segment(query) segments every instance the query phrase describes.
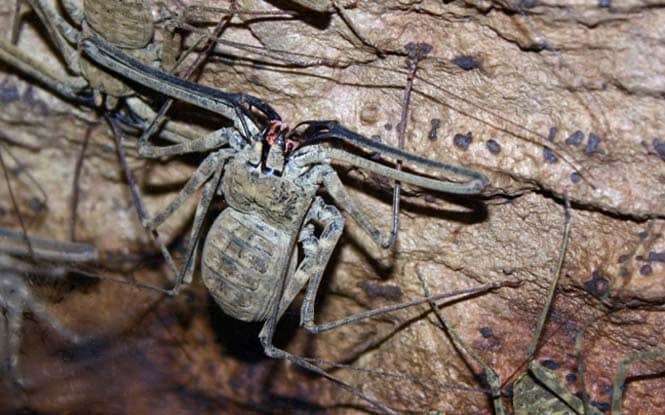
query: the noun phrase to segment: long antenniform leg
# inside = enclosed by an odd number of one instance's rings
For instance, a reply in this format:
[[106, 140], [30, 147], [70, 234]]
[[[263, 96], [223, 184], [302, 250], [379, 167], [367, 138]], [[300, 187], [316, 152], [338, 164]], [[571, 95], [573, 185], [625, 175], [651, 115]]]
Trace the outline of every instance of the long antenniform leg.
[[[461, 349], [464, 353], [472, 358], [482, 369], [486, 379], [487, 384], [490, 389], [495, 415], [504, 415], [505, 411], [501, 397], [501, 385], [499, 377], [495, 371], [476, 353], [468, 347], [459, 335], [445, 318], [442, 312], [435, 302], [430, 301], [430, 307], [436, 316], [443, 329], [450, 337], [453, 341], [455, 348]], [[425, 296], [430, 297], [431, 293], [425, 277], [416, 268], [416, 273], [420, 281], [424, 291]]]

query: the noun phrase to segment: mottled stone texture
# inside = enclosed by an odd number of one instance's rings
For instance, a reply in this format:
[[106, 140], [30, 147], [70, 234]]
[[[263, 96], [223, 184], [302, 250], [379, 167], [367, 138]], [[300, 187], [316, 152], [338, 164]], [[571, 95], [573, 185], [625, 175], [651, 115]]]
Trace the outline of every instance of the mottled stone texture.
[[[587, 392], [598, 407], [608, 403], [618, 361], [635, 352], [664, 348], [665, 254], [665, 162], [662, 151], [665, 50], [662, 45], [665, 11], [644, 1], [604, 2], [427, 1], [339, 2], [344, 15], [304, 13], [293, 18], [240, 16], [222, 38], [259, 49], [220, 44], [199, 81], [222, 89], [251, 93], [271, 103], [291, 125], [307, 119], [334, 119], [364, 135], [395, 145], [401, 97], [406, 78], [403, 46], [409, 42], [428, 42], [435, 50], [421, 65], [415, 80], [405, 148], [427, 157], [480, 170], [493, 183], [482, 197], [465, 198], [409, 192], [404, 198], [398, 246], [382, 252], [351, 222], [329, 267], [318, 305], [322, 321], [424, 295], [417, 275], [424, 276], [433, 292], [445, 292], [509, 278], [525, 281], [519, 289], [501, 289], [441, 309], [465, 342], [497, 372], [506, 388], [526, 370], [525, 354], [555, 268], [563, 229], [563, 196], [572, 201], [572, 231], [564, 269], [536, 359], [554, 361], [571, 392], [581, 391], [575, 356], [575, 335], [593, 318], [583, 340]], [[256, 337], [259, 329], [223, 317], [198, 282], [175, 298], [165, 298], [144, 289], [84, 281], [49, 295], [55, 315], [93, 340], [75, 349], [34, 322], [27, 322], [22, 358], [34, 383], [22, 393], [0, 394], [0, 405], [53, 412], [150, 413], [244, 413], [364, 413], [368, 406], [326, 380], [263, 357]], [[138, 221], [119, 171], [107, 126], [92, 114], [72, 107], [0, 69], [0, 134], [24, 146], [4, 143], [21, 163], [13, 172], [31, 172], [48, 196], [45, 209], [40, 207], [37, 188], [23, 175], [14, 181], [30, 231], [37, 235], [66, 239], [74, 160], [87, 127], [93, 131], [83, 170], [77, 233], [78, 240], [94, 243], [105, 256], [104, 265], [138, 281], [164, 284], [165, 268]], [[425, 307], [383, 316], [317, 336], [296, 329], [299, 312], [294, 308], [282, 326], [279, 344], [296, 353], [407, 377], [412, 381], [378, 373], [338, 370], [333, 373], [402, 413], [493, 413], [486, 393], [462, 388], [485, 388], [477, 363], [464, 361]], [[650, 414], [665, 406], [662, 359], [631, 364], [628, 374], [641, 377], [627, 384], [623, 413]], [[132, 157], [131, 164], [150, 186], [144, 189], [150, 210], [170, 199], [192, 170], [192, 159], [146, 164]], [[386, 228], [390, 227], [390, 184], [378, 176], [341, 168], [343, 179], [364, 208]], [[15, 228], [17, 223], [4, 186], [0, 186], [0, 224]], [[186, 230], [189, 208], [163, 228], [167, 239]], [[239, 10], [276, 9], [292, 2], [237, 1]], [[49, 46], [31, 46], [36, 56], [58, 65]], [[34, 24], [23, 26], [22, 45], [35, 38]], [[473, 137], [466, 150], [454, 145], [455, 134]], [[14, 1], [2, 0], [3, 28]], [[520, 14], [511, 3], [534, 5]], [[489, 151], [487, 140], [498, 143], [500, 151]]]

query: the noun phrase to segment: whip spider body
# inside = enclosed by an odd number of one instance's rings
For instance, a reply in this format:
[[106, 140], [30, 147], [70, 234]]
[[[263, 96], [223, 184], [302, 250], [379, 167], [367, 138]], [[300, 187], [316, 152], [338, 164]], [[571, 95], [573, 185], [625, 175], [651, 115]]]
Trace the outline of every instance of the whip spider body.
[[[98, 38], [83, 39], [82, 48], [91, 59], [112, 72], [172, 97], [232, 118], [235, 127], [224, 128], [189, 142], [166, 146], [155, 146], [145, 141], [139, 143], [139, 155], [148, 158], [160, 158], [199, 152], [208, 153], [190, 179], [171, 203], [153, 218], [144, 218], [144, 224], [153, 231], [202, 187], [202, 195], [196, 210], [190, 241], [184, 263], [171, 292], [176, 292], [180, 284], [191, 280], [205, 216], [214, 197], [223, 196], [228, 207], [219, 214], [208, 231], [202, 250], [202, 278], [214, 299], [227, 314], [244, 321], [265, 321], [259, 337], [267, 356], [286, 359], [331, 379], [388, 413], [394, 413], [389, 408], [334, 377], [308, 360], [274, 347], [273, 340], [277, 323], [299, 292], [306, 289], [301, 312], [301, 325], [311, 332], [320, 332], [381, 313], [452, 296], [444, 294], [363, 313], [324, 324], [316, 324], [314, 320], [315, 299], [327, 264], [343, 230], [345, 220], [338, 207], [352, 217], [377, 245], [385, 248], [391, 244], [391, 237], [380, 230], [350, 197], [330, 162], [339, 161], [405, 183], [436, 191], [461, 194], [477, 194], [488, 185], [488, 179], [480, 173], [458, 166], [447, 165], [371, 141], [331, 121], [308, 121], [290, 131], [270, 106], [249, 95], [226, 93], [184, 81], [146, 66]], [[377, 162], [344, 149], [323, 145], [323, 141], [340, 143], [367, 152], [375, 152], [409, 166], [464, 178], [466, 182], [456, 182], [401, 170]], [[461, 292], [465, 294], [506, 286], [514, 286], [514, 282], [503, 282]], [[319, 194], [323, 190], [335, 204], [329, 203]]]

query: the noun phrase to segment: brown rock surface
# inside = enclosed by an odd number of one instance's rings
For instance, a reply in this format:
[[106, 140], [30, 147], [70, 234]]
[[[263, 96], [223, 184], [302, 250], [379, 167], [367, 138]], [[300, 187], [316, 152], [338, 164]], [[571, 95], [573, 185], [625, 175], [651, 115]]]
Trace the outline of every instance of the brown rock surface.
[[[399, 242], [393, 251], [380, 251], [351, 221], [329, 267], [317, 308], [320, 322], [424, 295], [417, 275], [425, 277], [432, 292], [446, 292], [506, 279], [524, 280], [522, 287], [503, 289], [441, 309], [465, 342], [497, 372], [506, 387], [526, 370], [525, 354], [555, 268], [563, 229], [563, 194], [573, 202], [570, 245], [537, 359], [555, 361], [561, 378], [577, 373], [574, 338], [591, 317], [595, 317], [583, 341], [587, 391], [594, 402], [606, 405], [619, 361], [635, 352], [665, 348], [663, 309], [665, 298], [665, 155], [663, 131], [664, 10], [636, 1], [610, 7], [559, 5], [546, 1], [520, 15], [509, 1], [424, 1], [340, 2], [348, 26], [339, 13], [265, 18], [242, 16], [222, 37], [272, 52], [257, 54], [221, 43], [199, 82], [222, 89], [251, 93], [271, 103], [290, 124], [313, 119], [333, 119], [358, 132], [395, 146], [402, 93], [406, 79], [403, 46], [409, 42], [428, 42], [435, 50], [420, 66], [411, 102], [406, 149], [426, 157], [478, 169], [490, 178], [491, 187], [482, 198], [459, 198], [411, 193], [404, 197]], [[151, 291], [104, 282], [83, 282], [49, 294], [53, 315], [90, 338], [90, 342], [74, 347], [31, 320], [26, 323], [21, 358], [31, 383], [21, 394], [0, 393], [0, 413], [18, 407], [46, 413], [316, 413], [363, 413], [373, 409], [329, 382], [287, 364], [262, 357], [256, 336], [261, 327], [242, 324], [221, 315], [198, 282], [175, 298], [163, 298]], [[157, 253], [137, 219], [128, 190], [122, 181], [108, 127], [88, 111], [74, 108], [0, 67], [0, 134], [22, 146], [1, 141], [21, 163], [20, 169], [10, 160], [19, 201], [33, 234], [66, 240], [74, 161], [87, 127], [94, 131], [83, 169], [76, 235], [101, 250], [105, 266], [144, 283], [166, 284]], [[464, 361], [426, 307], [381, 316], [315, 336], [296, 329], [299, 312], [294, 308], [281, 328], [279, 344], [296, 353], [417, 379], [410, 382], [374, 372], [338, 370], [333, 373], [403, 413], [492, 413], [491, 404], [483, 389], [478, 365]], [[653, 414], [665, 405], [664, 359], [630, 365], [629, 374], [641, 377], [627, 385], [624, 414]], [[367, 173], [340, 168], [343, 179], [361, 205], [387, 230], [391, 223], [389, 183]], [[192, 164], [178, 160], [148, 165], [132, 157], [135, 172], [161, 188], [146, 194], [151, 212], [170, 199], [192, 169]], [[58, 69], [49, 46], [33, 46], [35, 23], [24, 23], [21, 41]], [[0, 226], [17, 228], [5, 186], [0, 186]], [[185, 229], [191, 208], [159, 230], [168, 236]], [[273, 10], [276, 6], [260, 1], [237, 1], [239, 10]], [[471, 133], [473, 140], [465, 152], [453, 144], [454, 135]], [[40, 192], [22, 172], [33, 174], [48, 197], [41, 209]], [[13, 7], [6, 0], [0, 6], [3, 28]], [[573, 393], [581, 390], [579, 379], [565, 383]], [[558, 130], [552, 142], [547, 139], [552, 127]], [[500, 146], [488, 149], [490, 138]]]

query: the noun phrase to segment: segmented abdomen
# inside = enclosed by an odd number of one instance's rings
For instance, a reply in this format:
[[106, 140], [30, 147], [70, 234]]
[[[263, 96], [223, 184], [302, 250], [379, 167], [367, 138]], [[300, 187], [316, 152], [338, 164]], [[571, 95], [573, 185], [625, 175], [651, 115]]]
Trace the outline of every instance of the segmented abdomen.
[[216, 301], [226, 314], [244, 321], [263, 321], [277, 298], [279, 280], [287, 270], [288, 262], [291, 257], [289, 235], [272, 227], [256, 217], [239, 212], [231, 208], [227, 208], [217, 218], [210, 229], [204, 245], [202, 263], [202, 276], [204, 283]]

